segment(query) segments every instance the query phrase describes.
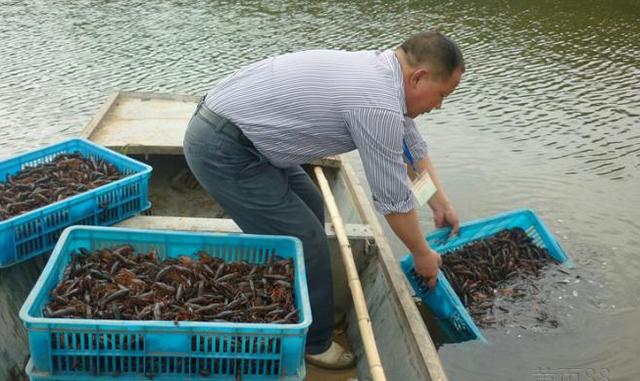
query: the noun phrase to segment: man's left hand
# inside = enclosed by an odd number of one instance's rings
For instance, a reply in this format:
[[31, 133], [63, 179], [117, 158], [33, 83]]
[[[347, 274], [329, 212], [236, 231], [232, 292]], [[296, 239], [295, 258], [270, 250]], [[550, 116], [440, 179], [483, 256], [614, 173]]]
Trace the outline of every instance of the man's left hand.
[[434, 224], [436, 228], [440, 228], [450, 226], [452, 229], [450, 236], [454, 236], [458, 234], [459, 230], [459, 218], [457, 213], [453, 206], [450, 202], [443, 202], [441, 203], [433, 203], [433, 205], [430, 205], [433, 211], [433, 216]]

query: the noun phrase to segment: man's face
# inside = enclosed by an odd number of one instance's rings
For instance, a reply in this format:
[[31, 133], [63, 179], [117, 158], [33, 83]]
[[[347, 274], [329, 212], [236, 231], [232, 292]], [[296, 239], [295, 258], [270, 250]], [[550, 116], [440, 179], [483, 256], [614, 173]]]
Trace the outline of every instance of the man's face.
[[461, 79], [462, 73], [462, 69], [456, 69], [452, 75], [448, 78], [432, 79], [432, 76], [428, 69], [416, 69], [409, 77], [405, 85], [405, 94], [407, 109], [407, 116], [414, 118], [424, 113], [428, 113], [433, 109], [440, 109], [445, 98], [451, 94], [458, 85]]

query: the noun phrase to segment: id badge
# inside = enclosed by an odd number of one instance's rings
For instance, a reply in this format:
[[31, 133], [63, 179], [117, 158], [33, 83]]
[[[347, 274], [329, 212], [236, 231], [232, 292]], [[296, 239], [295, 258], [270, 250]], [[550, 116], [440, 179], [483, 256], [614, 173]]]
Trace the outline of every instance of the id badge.
[[424, 205], [436, 192], [437, 190], [433, 182], [426, 171], [421, 174], [412, 182], [411, 189], [417, 202], [420, 207]]

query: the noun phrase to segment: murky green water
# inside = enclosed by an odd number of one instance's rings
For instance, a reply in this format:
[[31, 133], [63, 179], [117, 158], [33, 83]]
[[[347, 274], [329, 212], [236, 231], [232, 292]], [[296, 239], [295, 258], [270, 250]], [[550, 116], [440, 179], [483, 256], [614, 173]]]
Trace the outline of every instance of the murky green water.
[[[436, 27], [457, 39], [467, 59], [467, 71], [457, 92], [446, 103], [444, 109], [418, 119], [448, 193], [465, 221], [520, 207], [532, 207], [547, 223], [578, 267], [568, 278], [546, 284], [547, 306], [561, 324], [555, 329], [516, 324], [484, 332], [492, 344], [443, 345], [439, 351], [451, 380], [545, 380], [578, 375], [585, 380], [633, 380], [640, 374], [640, 334], [635, 326], [640, 318], [640, 255], [640, 4], [636, 1], [499, 1], [327, 2], [208, 2], [168, 1], [161, 2], [122, 1], [0, 1], [0, 158], [78, 134], [112, 89], [138, 90], [199, 94], [243, 64], [278, 53], [311, 48], [372, 49], [392, 47], [414, 31]], [[427, 211], [422, 212], [425, 231], [432, 228]], [[404, 253], [401, 244], [393, 241], [399, 257]], [[520, 313], [535, 306], [513, 306]]]

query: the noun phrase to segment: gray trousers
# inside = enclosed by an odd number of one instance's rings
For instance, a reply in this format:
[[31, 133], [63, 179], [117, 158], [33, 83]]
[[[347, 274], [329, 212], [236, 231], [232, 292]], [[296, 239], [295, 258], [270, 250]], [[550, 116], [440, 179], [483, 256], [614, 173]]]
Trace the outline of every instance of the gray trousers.
[[274, 166], [249, 143], [243, 143], [215, 129], [213, 124], [196, 112], [189, 123], [184, 140], [184, 153], [189, 167], [201, 185], [222, 207], [245, 233], [294, 236], [302, 240], [313, 320], [307, 336], [306, 353], [313, 354], [324, 352], [330, 346], [334, 320], [334, 308], [330, 256], [328, 242], [324, 227], [324, 208], [323, 199], [318, 189], [301, 167], [279, 168]]

